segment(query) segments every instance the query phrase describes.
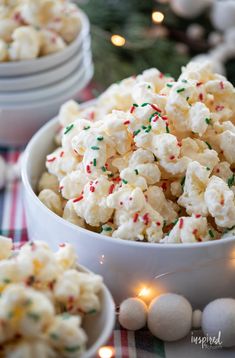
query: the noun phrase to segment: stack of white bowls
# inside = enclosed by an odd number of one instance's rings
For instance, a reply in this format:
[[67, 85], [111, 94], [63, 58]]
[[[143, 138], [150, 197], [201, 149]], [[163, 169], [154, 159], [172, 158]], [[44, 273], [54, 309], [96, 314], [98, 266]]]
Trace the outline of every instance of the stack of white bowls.
[[20, 145], [25, 144], [36, 130], [40, 127], [48, 120], [57, 114], [60, 106], [69, 99], [76, 98], [81, 90], [86, 86], [93, 76], [93, 68], [91, 50], [91, 44], [89, 20], [84, 13], [80, 10], [81, 20], [81, 31], [75, 40], [62, 51], [57, 53], [32, 60], [15, 62], [0, 63], [0, 145]]

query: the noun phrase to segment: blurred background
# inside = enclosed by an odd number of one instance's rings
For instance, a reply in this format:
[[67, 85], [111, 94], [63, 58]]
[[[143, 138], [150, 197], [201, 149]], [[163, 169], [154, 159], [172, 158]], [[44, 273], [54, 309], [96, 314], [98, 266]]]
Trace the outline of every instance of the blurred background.
[[195, 57], [199, 60], [203, 58], [208, 58], [212, 61], [216, 71], [227, 75], [230, 81], [235, 85], [235, 0], [77, 0], [78, 5], [87, 13], [91, 22], [93, 54], [95, 65], [95, 75], [94, 79], [96, 95], [110, 84], [128, 76], [136, 74], [149, 67], [157, 67], [163, 72], [177, 77], [180, 71], [181, 66], [187, 63], [190, 59]]

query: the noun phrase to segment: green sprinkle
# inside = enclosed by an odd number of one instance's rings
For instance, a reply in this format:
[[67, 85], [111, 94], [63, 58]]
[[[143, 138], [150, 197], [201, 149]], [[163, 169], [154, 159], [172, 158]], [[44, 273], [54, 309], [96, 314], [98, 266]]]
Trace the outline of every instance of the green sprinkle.
[[206, 141], [205, 142], [210, 150], [212, 149], [211, 145]]
[[210, 168], [208, 167], [205, 168], [207, 169], [205, 170], [210, 171]]
[[99, 141], [103, 141], [104, 137], [100, 136], [101, 137], [97, 137], [98, 142]]
[[104, 227], [103, 226], [103, 231], [109, 232], [112, 231], [112, 227], [108, 226]]
[[186, 177], [184, 176], [181, 181], [180, 183], [182, 187], [184, 186]]
[[114, 175], [115, 174], [111, 173], [109, 174], [108, 175], [109, 179], [110, 178], [114, 176]]
[[176, 225], [179, 220], [178, 217], [173, 223], [174, 227]]
[[149, 103], [146, 102], [142, 104], [141, 107], [144, 107], [148, 105]]
[[172, 77], [170, 73], [165, 73], [164, 76], [167, 77]]
[[97, 146], [92, 146], [91, 149], [94, 150], [98, 150], [101, 149]]
[[107, 170], [103, 165], [101, 168], [103, 172], [106, 172]]
[[145, 133], [149, 133], [150, 132], [152, 128], [150, 124], [145, 131]]
[[180, 93], [186, 90], [185, 89], [185, 88], [180, 88], [182, 89], [179, 89], [175, 92]]
[[142, 131], [139, 129], [133, 132], [133, 136], [139, 135], [138, 134]]
[[180, 82], [187, 83], [188, 81], [184, 79]]
[[208, 125], [211, 124], [211, 119], [209, 118], [205, 118], [205, 121]]
[[141, 127], [142, 129], [146, 129], [147, 127], [143, 125]]
[[157, 115], [160, 116], [162, 115], [158, 112], [156, 111], [149, 117], [148, 121], [151, 122], [152, 118]]
[[136, 169], [134, 169], [134, 170], [137, 176], [139, 173], [137, 169]]
[[80, 350], [80, 346], [75, 346], [71, 347], [65, 347], [64, 349], [66, 352], [73, 353], [79, 350]]
[[97, 312], [97, 310], [93, 309], [89, 311], [88, 310], [88, 314], [96, 314]]
[[215, 238], [213, 237], [215, 236], [212, 230], [210, 228], [208, 232], [211, 238]]
[[170, 88], [174, 87], [173, 86], [173, 84], [169, 83], [167, 83], [166, 86]]
[[94, 166], [98, 165], [97, 164], [97, 160], [98, 159], [94, 158], [93, 163]]
[[166, 132], [169, 133], [170, 133], [170, 131], [168, 125], [166, 125]]
[[227, 183], [229, 187], [229, 188], [233, 186], [234, 184], [235, 178], [234, 173], [232, 176], [228, 178]]
[[59, 338], [59, 336], [55, 333], [51, 333], [50, 335], [50, 339], [51, 338], [54, 340], [58, 340]]
[[133, 104], [134, 107], [138, 107], [138, 104], [134, 103]]
[[70, 124], [72, 125], [67, 126], [65, 130], [64, 134], [66, 134], [72, 130], [74, 126], [74, 124]]
[[146, 87], [149, 89], [152, 87], [149, 85]]
[[35, 321], [39, 321], [40, 319], [40, 315], [39, 315], [35, 313], [31, 312], [27, 314], [28, 317]]
[[126, 183], [127, 185], [128, 181], [124, 179], [122, 180], [125, 185]]
[[8, 284], [12, 281], [11, 280], [6, 278], [2, 281], [6, 284]]
[[190, 97], [188, 95], [186, 98], [186, 101], [188, 101]]
[[83, 128], [83, 130], [87, 130], [90, 129], [90, 126], [87, 126]]

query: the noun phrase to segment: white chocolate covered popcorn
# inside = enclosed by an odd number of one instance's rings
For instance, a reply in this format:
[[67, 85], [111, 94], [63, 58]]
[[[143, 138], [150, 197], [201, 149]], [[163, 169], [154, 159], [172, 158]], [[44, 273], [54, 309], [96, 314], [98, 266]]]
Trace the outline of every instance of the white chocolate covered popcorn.
[[58, 215], [61, 216], [63, 212], [62, 203], [60, 196], [53, 191], [49, 189], [45, 189], [40, 192], [39, 197], [40, 201], [52, 211]]
[[0, 260], [6, 259], [10, 257], [11, 255], [12, 250], [13, 246], [12, 241], [11, 239], [0, 235]]
[[59, 0], [17, 0], [13, 1], [0, 2], [0, 62], [7, 61], [17, 61], [34, 59], [38, 57], [45, 56], [64, 50], [69, 44], [73, 42], [80, 33], [82, 24], [81, 17], [82, 15], [76, 4], [69, 1]]
[[[65, 357], [72, 358], [77, 358], [83, 355], [86, 350], [86, 346], [88, 339], [87, 334], [82, 326], [84, 316], [88, 314], [94, 316], [101, 308], [100, 298], [99, 294], [102, 288], [102, 277], [91, 273], [81, 272], [76, 269], [77, 257], [74, 250], [70, 244], [61, 244], [57, 252], [53, 253], [45, 242], [37, 241], [25, 244], [15, 255], [6, 254], [0, 258], [0, 287], [1, 291], [0, 302], [0, 335], [1, 351], [4, 357], [45, 358]], [[8, 243], [8, 238], [1, 238], [2, 242]], [[19, 275], [20, 272], [25, 274]]]
[[177, 81], [155, 69], [150, 69], [135, 77], [131, 77], [111, 86], [98, 98], [96, 103], [83, 110], [72, 100], [62, 106], [59, 116], [61, 127], [61, 146], [47, 156], [46, 166], [49, 172], [57, 177], [60, 183], [59, 192], [64, 201], [63, 217], [74, 224], [116, 239], [166, 243], [170, 242], [191, 243], [218, 239], [223, 236], [223, 232], [235, 225], [235, 173], [235, 127], [234, 123], [235, 107], [235, 90], [226, 78], [213, 72], [211, 64], [207, 62], [199, 63], [192, 62], [182, 69], [182, 73]]

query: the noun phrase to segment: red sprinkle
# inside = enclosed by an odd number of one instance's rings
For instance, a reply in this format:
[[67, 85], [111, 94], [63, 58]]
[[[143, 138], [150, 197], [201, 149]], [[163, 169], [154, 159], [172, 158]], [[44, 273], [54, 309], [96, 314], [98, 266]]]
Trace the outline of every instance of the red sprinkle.
[[61, 151], [60, 156], [61, 157], [65, 156], [64, 155], [64, 151]]
[[196, 218], [200, 218], [202, 216], [200, 214], [196, 214], [195, 216]]
[[135, 109], [135, 106], [132, 106], [130, 110], [131, 115], [134, 111]]
[[159, 75], [159, 78], [163, 78], [164, 76], [163, 72], [162, 74], [161, 72]]
[[194, 235], [196, 235], [198, 231], [198, 229], [194, 229], [193, 232]]
[[87, 165], [86, 168], [87, 173], [90, 174], [91, 173], [91, 169], [89, 165]]
[[199, 237], [197, 237], [197, 241], [202, 242], [202, 239]]
[[171, 155], [169, 159], [171, 160], [174, 160], [175, 158], [175, 156], [173, 155], [172, 156]]
[[204, 82], [199, 82], [195, 85], [198, 87], [202, 85], [203, 83]]
[[180, 218], [179, 223], [179, 229], [182, 229], [183, 228], [183, 224], [184, 224], [183, 218]]
[[81, 196], [73, 200], [74, 203], [81, 201], [83, 199], [83, 195], [81, 195]]
[[126, 121], [122, 124], [126, 125], [130, 124], [130, 121], [128, 120]]
[[138, 213], [135, 213], [133, 219], [134, 224], [136, 222], [137, 222], [139, 215]]
[[177, 146], [182, 147], [182, 143], [180, 141], [179, 143], [178, 141]]
[[156, 115], [153, 120], [153, 122], [155, 122], [160, 118], [158, 117], [160, 116]]
[[220, 81], [220, 88], [223, 89], [224, 89], [224, 82], [222, 81]]
[[202, 101], [203, 101], [203, 94], [201, 92], [199, 95], [199, 100]]
[[160, 222], [156, 222], [157, 226], [161, 226], [161, 223]]
[[143, 216], [144, 224], [147, 225], [148, 225], [149, 221], [150, 221], [149, 214], [147, 213]]
[[95, 116], [95, 114], [93, 110], [92, 113], [91, 111], [89, 115], [90, 119], [90, 120], [94, 120]]
[[90, 190], [91, 192], [95, 192], [95, 187], [94, 186], [90, 186]]
[[216, 172], [219, 173], [220, 171], [219, 167], [217, 170], [216, 168]]
[[168, 118], [169, 117], [165, 116], [160, 117], [164, 120], [168, 120]]
[[60, 186], [59, 189], [59, 191], [62, 191], [64, 187], [65, 186]]
[[115, 187], [115, 186], [116, 185], [112, 184], [109, 189], [109, 194], [112, 194]]
[[224, 205], [224, 199], [221, 199], [220, 204], [223, 205]]
[[217, 112], [222, 111], [224, 108], [225, 107], [221, 105], [217, 105], [215, 109]]
[[160, 109], [160, 108], [153, 104], [150, 104], [151, 108], [160, 113], [163, 111]]
[[54, 162], [56, 159], [56, 157], [54, 157], [50, 159], [47, 159], [47, 162]]

